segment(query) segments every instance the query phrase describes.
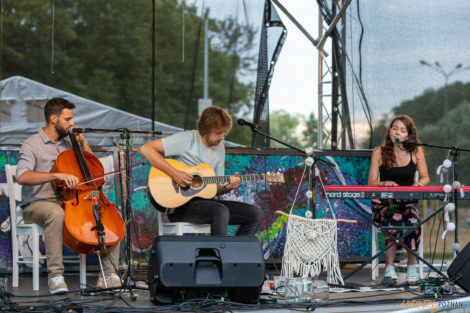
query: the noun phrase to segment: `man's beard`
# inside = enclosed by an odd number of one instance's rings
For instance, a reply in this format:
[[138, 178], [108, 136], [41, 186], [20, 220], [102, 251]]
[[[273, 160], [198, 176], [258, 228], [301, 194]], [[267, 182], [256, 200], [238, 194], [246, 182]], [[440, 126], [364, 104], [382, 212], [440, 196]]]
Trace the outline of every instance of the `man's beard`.
[[57, 132], [59, 136], [59, 139], [61, 139], [67, 136], [68, 134], [67, 130], [61, 127], [57, 124], [55, 127]]
[[214, 147], [219, 145], [220, 144], [220, 140], [218, 141], [212, 141], [207, 137], [206, 136], [206, 141], [209, 147]]

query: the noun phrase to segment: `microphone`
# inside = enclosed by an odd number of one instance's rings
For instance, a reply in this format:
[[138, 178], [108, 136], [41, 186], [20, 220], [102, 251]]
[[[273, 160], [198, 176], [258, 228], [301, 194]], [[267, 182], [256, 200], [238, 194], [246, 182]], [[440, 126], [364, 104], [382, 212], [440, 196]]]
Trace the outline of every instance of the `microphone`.
[[413, 147], [420, 144], [418, 143], [420, 142], [416, 142], [410, 141], [407, 139], [402, 142], [404, 146]]
[[251, 128], [253, 130], [257, 128], [259, 126], [255, 124], [244, 120], [245, 119], [238, 119], [237, 122], [240, 126], [247, 126]]
[[82, 133], [86, 132], [86, 130], [81, 128], [77, 128], [71, 127], [69, 129], [69, 133]]
[[401, 145], [402, 142], [400, 142], [400, 139], [397, 135], [396, 137], [395, 135], [394, 140], [397, 145]]

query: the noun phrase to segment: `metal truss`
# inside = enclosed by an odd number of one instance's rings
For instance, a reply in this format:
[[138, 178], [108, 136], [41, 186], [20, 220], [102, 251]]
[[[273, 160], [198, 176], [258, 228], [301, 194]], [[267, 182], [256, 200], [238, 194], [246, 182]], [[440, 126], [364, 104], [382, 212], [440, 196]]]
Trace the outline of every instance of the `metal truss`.
[[[339, 148], [345, 150], [349, 142], [349, 149], [354, 149], [354, 144], [351, 127], [348, 103], [346, 93], [346, 58], [345, 53], [346, 17], [344, 13], [351, 0], [342, 0], [342, 6], [337, 15], [336, 12], [340, 5], [336, 0], [332, 0], [330, 7], [326, 6], [326, 2], [319, 1], [319, 5], [324, 4], [323, 8], [319, 9], [319, 38], [322, 38], [323, 43], [327, 42], [332, 52], [331, 57], [323, 51], [323, 45], [319, 47], [318, 54], [318, 132], [317, 145], [318, 149], [330, 148], [334, 150]], [[329, 26], [322, 16], [326, 13], [329, 17], [334, 16]], [[326, 38], [331, 35], [332, 38], [326, 42]], [[341, 19], [341, 24], [337, 22]]]

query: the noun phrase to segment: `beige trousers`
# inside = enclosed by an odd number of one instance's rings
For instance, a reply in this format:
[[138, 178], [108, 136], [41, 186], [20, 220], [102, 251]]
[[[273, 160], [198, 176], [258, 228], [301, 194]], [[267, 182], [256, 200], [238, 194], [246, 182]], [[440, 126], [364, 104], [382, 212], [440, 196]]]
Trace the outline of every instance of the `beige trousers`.
[[[63, 275], [64, 270], [63, 261], [63, 239], [64, 211], [61, 206], [62, 202], [58, 200], [40, 200], [32, 203], [23, 209], [23, 219], [25, 223], [34, 223], [40, 226], [44, 229], [44, 235], [43, 240], [45, 245], [47, 265], [48, 277], [50, 278]], [[118, 268], [120, 246], [116, 246], [109, 254], [102, 257], [103, 267], [105, 274], [115, 273]]]

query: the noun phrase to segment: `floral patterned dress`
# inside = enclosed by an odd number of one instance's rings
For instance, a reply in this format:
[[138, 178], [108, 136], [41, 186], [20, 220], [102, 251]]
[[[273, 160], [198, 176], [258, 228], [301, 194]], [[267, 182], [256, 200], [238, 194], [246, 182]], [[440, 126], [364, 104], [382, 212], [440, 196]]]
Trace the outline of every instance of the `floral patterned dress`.
[[[414, 226], [420, 223], [419, 214], [417, 208], [418, 200], [412, 199], [372, 199], [372, 208], [373, 220], [380, 225], [385, 226]], [[413, 161], [410, 152], [410, 161], [407, 166], [397, 167], [393, 167], [388, 169], [381, 165], [379, 169], [381, 181], [394, 181], [400, 185], [405, 186], [410, 186], [413, 184], [417, 166]], [[421, 236], [420, 226], [410, 234], [402, 239], [403, 234], [410, 229], [400, 229], [400, 228], [389, 230], [392, 235], [398, 238], [401, 238], [401, 242], [411, 250], [416, 251], [419, 245]], [[386, 236], [386, 246], [392, 242], [390, 237]]]

